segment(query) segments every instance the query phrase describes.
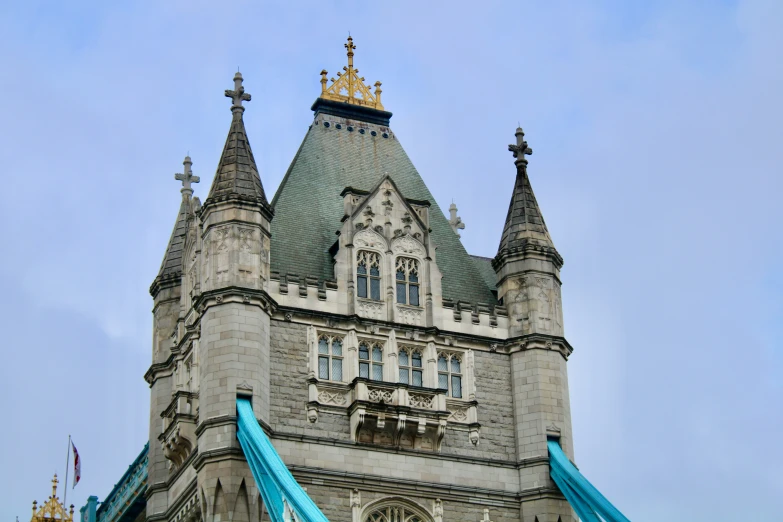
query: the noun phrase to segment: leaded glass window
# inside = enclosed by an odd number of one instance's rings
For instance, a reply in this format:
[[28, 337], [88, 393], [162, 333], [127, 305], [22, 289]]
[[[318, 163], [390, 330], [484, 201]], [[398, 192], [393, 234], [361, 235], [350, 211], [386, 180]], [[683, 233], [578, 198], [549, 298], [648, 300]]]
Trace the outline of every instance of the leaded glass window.
[[448, 395], [455, 398], [462, 398], [462, 375], [461, 358], [458, 354], [443, 352], [439, 352], [437, 361], [438, 381], [438, 388], [446, 390]]
[[326, 380], [339, 381], [343, 381], [343, 353], [342, 338], [333, 336], [322, 335], [319, 339], [318, 344], [318, 378]]
[[401, 348], [398, 355], [399, 369], [399, 382], [416, 386], [423, 386], [423, 373], [422, 354], [417, 348]]
[[399, 257], [396, 262], [396, 273], [395, 277], [396, 285], [396, 296], [397, 303], [404, 304], [409, 304], [413, 306], [419, 306], [419, 264], [417, 260], [413, 259]]
[[381, 381], [383, 380], [383, 351], [382, 346], [378, 343], [373, 343], [362, 341], [359, 346], [359, 376], [365, 378]]
[[378, 253], [366, 251], [359, 251], [357, 261], [357, 297], [366, 298], [377, 300], [381, 300], [381, 282], [380, 257]]

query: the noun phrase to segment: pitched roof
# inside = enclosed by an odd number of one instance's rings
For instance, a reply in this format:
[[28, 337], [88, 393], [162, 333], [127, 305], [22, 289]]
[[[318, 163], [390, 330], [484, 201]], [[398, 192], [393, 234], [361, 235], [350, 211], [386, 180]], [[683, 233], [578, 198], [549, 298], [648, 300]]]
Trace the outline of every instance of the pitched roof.
[[215, 199], [221, 199], [236, 195], [245, 198], [267, 202], [265, 194], [246, 132], [242, 116], [243, 110], [232, 110], [232, 122], [216, 173], [205, 205]]
[[481, 275], [485, 283], [491, 290], [496, 290], [497, 282], [497, 275], [492, 266], [492, 258], [483, 257], [483, 256], [470, 255], [474, 264]]
[[338, 237], [334, 233], [340, 228], [344, 210], [341, 192], [346, 187], [370, 191], [386, 173], [394, 180], [405, 198], [430, 201], [430, 224], [433, 242], [436, 246], [436, 261], [443, 275], [442, 286], [444, 297], [471, 302], [496, 303], [494, 295], [465, 249], [397, 139], [388, 127], [375, 123], [367, 123], [369, 117], [352, 123], [358, 129], [351, 133], [344, 121], [340, 130], [334, 123], [340, 119], [331, 115], [330, 108], [321, 105], [315, 114], [333, 123], [328, 127], [317, 123], [320, 117], [310, 127], [272, 202], [275, 214], [272, 224], [271, 269], [280, 273], [334, 279], [333, 262], [329, 250]]

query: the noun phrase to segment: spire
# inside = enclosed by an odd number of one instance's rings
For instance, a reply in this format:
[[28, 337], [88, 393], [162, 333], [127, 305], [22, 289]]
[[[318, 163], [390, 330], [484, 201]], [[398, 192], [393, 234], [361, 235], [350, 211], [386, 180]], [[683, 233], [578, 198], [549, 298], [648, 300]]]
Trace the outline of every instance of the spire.
[[337, 79], [331, 78], [332, 85], [327, 87], [327, 70], [321, 70], [321, 84], [322, 90], [320, 98], [340, 102], [368, 107], [379, 110], [384, 110], [381, 100], [381, 81], [375, 81], [375, 91], [371, 92], [372, 86], [364, 84], [365, 78], [358, 75], [359, 70], [354, 68], [353, 58], [356, 47], [350, 34], [345, 45], [347, 52], [348, 65], [343, 67], [344, 73], [337, 72]]
[[533, 192], [527, 172], [528, 161], [526, 157], [533, 152], [524, 139], [524, 131], [520, 128], [516, 128], [516, 144], [509, 145], [509, 149], [514, 155], [517, 174], [506, 220], [497, 255], [496, 262], [505, 255], [515, 252], [530, 249], [541, 250], [554, 254], [562, 265], [562, 259], [556, 251]]
[[251, 148], [247, 136], [243, 120], [243, 113], [245, 109], [241, 102], [251, 100], [251, 95], [245, 92], [242, 84], [243, 80], [241, 73], [237, 72], [234, 78], [234, 90], [225, 90], [225, 96], [232, 99], [231, 111], [232, 115], [232, 122], [216, 174], [211, 187], [208, 198], [205, 202], [205, 207], [215, 200], [236, 197], [243, 199], [257, 201], [267, 206], [267, 201]]
[[192, 159], [187, 155], [183, 161], [184, 173], [175, 173], [174, 178], [182, 182], [182, 200], [170, 239], [168, 243], [160, 269], [151, 289], [158, 287], [160, 283], [170, 280], [178, 280], [182, 273], [182, 259], [184, 254], [185, 236], [188, 227], [187, 220], [191, 210], [192, 183], [198, 183], [200, 180], [198, 176], [194, 176], [191, 169]]

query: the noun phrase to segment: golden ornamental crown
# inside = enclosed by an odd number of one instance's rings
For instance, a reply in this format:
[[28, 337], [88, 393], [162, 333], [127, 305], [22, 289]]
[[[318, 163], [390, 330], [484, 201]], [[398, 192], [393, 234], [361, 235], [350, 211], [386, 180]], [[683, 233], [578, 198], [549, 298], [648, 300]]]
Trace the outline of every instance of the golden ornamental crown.
[[321, 81], [322, 91], [319, 98], [369, 107], [380, 110], [384, 110], [381, 100], [381, 81], [375, 81], [375, 91], [371, 92], [371, 86], [364, 84], [365, 78], [359, 76], [359, 70], [354, 68], [353, 63], [354, 50], [356, 47], [353, 43], [353, 39], [349, 36], [345, 45], [347, 51], [348, 65], [343, 68], [343, 73], [337, 72], [337, 79], [331, 77], [332, 84], [327, 87], [327, 70], [321, 70]]

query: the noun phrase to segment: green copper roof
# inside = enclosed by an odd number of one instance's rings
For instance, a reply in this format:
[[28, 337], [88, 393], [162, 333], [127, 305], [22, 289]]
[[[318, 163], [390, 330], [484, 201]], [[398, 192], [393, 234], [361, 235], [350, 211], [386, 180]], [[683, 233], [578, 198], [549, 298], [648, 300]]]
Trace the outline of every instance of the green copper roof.
[[[321, 114], [331, 124], [328, 128], [322, 124], [311, 125], [272, 202], [275, 214], [272, 224], [271, 269], [280, 273], [334, 279], [333, 264], [329, 249], [337, 241], [336, 231], [340, 229], [344, 210], [341, 192], [347, 187], [370, 191], [387, 172], [406, 198], [430, 201], [430, 225], [436, 249], [436, 260], [442, 274], [443, 297], [475, 303], [480, 302], [492, 304], [496, 301], [484, 278], [450, 226], [445, 216], [397, 139], [388, 127], [356, 121], [351, 123], [356, 129], [350, 133], [347, 123], [342, 118]], [[335, 124], [342, 121], [342, 129], [337, 129]]]

